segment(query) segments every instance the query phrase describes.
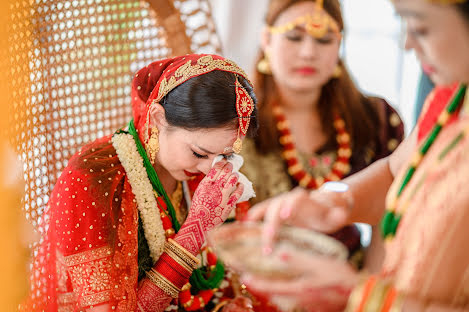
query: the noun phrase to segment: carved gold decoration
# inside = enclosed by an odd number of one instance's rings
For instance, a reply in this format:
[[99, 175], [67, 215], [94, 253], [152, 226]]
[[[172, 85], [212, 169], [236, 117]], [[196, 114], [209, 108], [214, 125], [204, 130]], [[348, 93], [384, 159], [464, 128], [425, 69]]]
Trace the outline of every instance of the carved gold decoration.
[[247, 75], [237, 64], [230, 60], [214, 60], [209, 54], [198, 59], [196, 64], [192, 65], [192, 61], [188, 61], [177, 69], [174, 75], [169, 78], [169, 81], [165, 78], [161, 81], [157, 98], [152, 102], [158, 102], [172, 90], [189, 79], [193, 77], [207, 73], [215, 70], [219, 70], [236, 73], [247, 79]]

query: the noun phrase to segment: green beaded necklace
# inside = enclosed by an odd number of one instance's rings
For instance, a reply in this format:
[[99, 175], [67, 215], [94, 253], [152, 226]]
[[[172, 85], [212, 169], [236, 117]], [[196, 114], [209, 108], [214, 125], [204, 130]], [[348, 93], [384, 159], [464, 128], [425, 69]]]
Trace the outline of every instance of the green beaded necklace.
[[168, 211], [171, 217], [174, 229], [176, 233], [180, 230], [180, 225], [178, 221], [176, 216], [176, 212], [169, 198], [160, 181], [156, 172], [147, 156], [145, 149], [140, 141], [137, 131], [135, 127], [133, 119], [128, 123], [128, 131], [133, 137], [137, 147], [137, 149], [143, 161], [143, 164], [146, 170], [151, 183], [154, 190], [160, 196], [162, 196], [167, 206]]
[[415, 153], [412, 158], [409, 168], [408, 168], [396, 195], [392, 203], [388, 205], [384, 216], [381, 223], [381, 229], [383, 238], [388, 239], [392, 239], [395, 235], [400, 221], [405, 211], [397, 212], [396, 211], [400, 197], [413, 176], [420, 163], [427, 152], [434, 142], [444, 126], [445, 126], [450, 118], [457, 110], [461, 103], [467, 88], [465, 85], [461, 85], [448, 103], [447, 107], [439, 116], [436, 123], [433, 127], [428, 136]]

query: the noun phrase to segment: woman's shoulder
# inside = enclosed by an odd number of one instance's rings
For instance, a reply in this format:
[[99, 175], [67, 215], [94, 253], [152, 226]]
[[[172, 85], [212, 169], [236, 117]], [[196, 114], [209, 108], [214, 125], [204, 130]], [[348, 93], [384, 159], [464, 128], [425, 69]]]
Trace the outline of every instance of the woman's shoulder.
[[379, 142], [378, 146], [381, 146], [381, 153], [380, 151], [381, 156], [385, 156], [393, 152], [404, 138], [404, 124], [397, 110], [383, 98], [375, 96], [369, 96], [367, 101], [374, 109], [379, 119], [380, 127], [379, 135], [378, 136]]
[[368, 101], [372, 106], [378, 114], [381, 120], [382, 124], [390, 126], [396, 128], [403, 127], [403, 122], [397, 109], [394, 107], [383, 98], [375, 96], [371, 96], [366, 98], [370, 101]]
[[99, 138], [87, 143], [80, 148], [69, 160], [66, 168], [64, 171], [77, 170], [81, 170], [85, 169], [87, 170], [108, 165], [110, 165], [110, 161], [115, 165], [115, 160], [118, 160], [116, 152], [112, 142], [112, 135], [109, 135]]
[[369, 96], [371, 97], [367, 97], [367, 98], [372, 106], [377, 112], [380, 116], [384, 116], [388, 117], [387, 121], [385, 121], [391, 125], [391, 126], [396, 127], [400, 126], [403, 122], [397, 109], [383, 98], [375, 96]]
[[[111, 140], [112, 135], [103, 137], [86, 144], [77, 151], [70, 159], [67, 165], [61, 174], [54, 188], [54, 192], [62, 192], [72, 188], [78, 187], [78, 184], [72, 182], [74, 181], [80, 181], [90, 184], [90, 189], [97, 186], [97, 184], [104, 184], [105, 180], [109, 181], [108, 177], [115, 176], [121, 170], [123, 174], [123, 169]], [[70, 185], [66, 188], [61, 187], [68, 180]]]

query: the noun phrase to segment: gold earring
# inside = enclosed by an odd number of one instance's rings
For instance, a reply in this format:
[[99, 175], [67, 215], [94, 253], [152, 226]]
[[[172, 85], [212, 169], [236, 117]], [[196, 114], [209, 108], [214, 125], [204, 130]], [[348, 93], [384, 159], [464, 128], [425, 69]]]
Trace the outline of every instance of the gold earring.
[[337, 64], [334, 70], [333, 74], [333, 78], [337, 78], [341, 77], [342, 73], [342, 70], [339, 64]]
[[268, 75], [272, 74], [270, 64], [269, 58], [267, 52], [264, 52], [264, 56], [257, 64], [257, 69], [260, 73]]
[[149, 155], [151, 163], [154, 164], [154, 163], [156, 159], [156, 155], [159, 151], [160, 147], [159, 144], [159, 140], [158, 138], [159, 132], [157, 127], [152, 127], [151, 131], [151, 135], [147, 143], [147, 152]]

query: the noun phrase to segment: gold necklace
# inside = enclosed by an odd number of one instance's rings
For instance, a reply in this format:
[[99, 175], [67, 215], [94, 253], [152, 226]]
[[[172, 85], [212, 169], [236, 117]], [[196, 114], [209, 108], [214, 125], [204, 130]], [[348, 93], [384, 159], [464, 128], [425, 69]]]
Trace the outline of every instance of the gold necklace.
[[172, 204], [175, 209], [178, 209], [181, 204], [182, 196], [183, 195], [182, 188], [182, 182], [178, 181], [177, 182], [176, 188], [174, 191], [169, 197]]

